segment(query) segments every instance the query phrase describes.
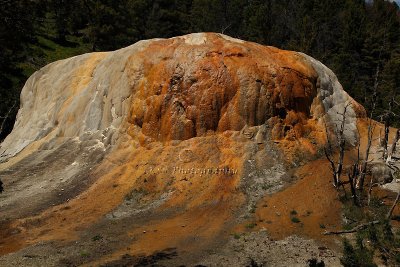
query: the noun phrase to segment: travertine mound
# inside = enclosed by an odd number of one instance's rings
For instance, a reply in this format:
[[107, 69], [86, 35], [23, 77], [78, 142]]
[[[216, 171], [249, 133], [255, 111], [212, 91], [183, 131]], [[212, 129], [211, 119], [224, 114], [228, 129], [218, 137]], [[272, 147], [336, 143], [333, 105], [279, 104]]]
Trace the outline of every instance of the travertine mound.
[[239, 131], [246, 126], [260, 126], [275, 116], [275, 137], [281, 138], [300, 121], [323, 118], [328, 113], [327, 120], [336, 121], [337, 112], [342, 112], [344, 105], [350, 102], [354, 105], [348, 112], [348, 138], [353, 136], [355, 114], [353, 108], [357, 105], [342, 88], [334, 74], [321, 63], [301, 53], [281, 50], [235, 39], [220, 34], [198, 33], [170, 39], [156, 39], [139, 42], [131, 46], [114, 52], [86, 54], [50, 64], [30, 77], [21, 93], [21, 108], [13, 131], [1, 145], [0, 154], [4, 157], [13, 156], [33, 142], [44, 138], [48, 140], [59, 137], [70, 138], [93, 135], [106, 147], [114, 144], [116, 140], [126, 133], [133, 137], [139, 134], [156, 141], [183, 140], [229, 130]]
[[[32, 264], [39, 266], [78, 266], [84, 263], [95, 266], [114, 261], [126, 254], [148, 254], [176, 247], [183, 259], [172, 266], [199, 262], [211, 247], [218, 248], [226, 241], [236, 225], [246, 223], [246, 218], [253, 218], [257, 204], [262, 197], [275, 192], [297, 177], [294, 168], [318, 157], [325, 142], [325, 124], [333, 127], [340, 122], [342, 110], [347, 106], [345, 133], [348, 143], [355, 144], [357, 117], [364, 116], [364, 110], [342, 88], [335, 75], [320, 62], [301, 53], [281, 50], [213, 33], [198, 33], [174, 38], [141, 41], [129, 47], [112, 52], [86, 54], [50, 64], [31, 76], [22, 91], [21, 105], [13, 131], [0, 146], [0, 176], [5, 189], [0, 198], [0, 266], [24, 266], [27, 255], [39, 255]], [[334, 225], [336, 217], [331, 214], [331, 200], [309, 199], [303, 203], [318, 203], [310, 229], [319, 229], [318, 224]], [[331, 178], [329, 167], [318, 164], [319, 173], [314, 178], [315, 167], [307, 167], [308, 180], [317, 178], [328, 185]], [[318, 183], [295, 190], [311, 198]], [[274, 207], [263, 206], [263, 213], [278, 214]], [[90, 257], [82, 257], [84, 247]]]

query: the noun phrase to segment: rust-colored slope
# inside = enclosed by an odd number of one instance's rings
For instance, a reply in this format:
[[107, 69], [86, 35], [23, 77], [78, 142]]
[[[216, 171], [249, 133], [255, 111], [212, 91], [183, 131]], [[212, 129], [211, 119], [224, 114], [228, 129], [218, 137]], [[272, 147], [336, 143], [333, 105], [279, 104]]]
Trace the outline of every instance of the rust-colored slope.
[[[152, 148], [140, 147], [134, 150], [129, 149], [135, 144], [129, 145], [108, 156], [104, 162], [91, 174], [99, 177], [98, 181], [92, 185], [89, 189], [66, 203], [49, 209], [36, 216], [20, 219], [7, 226], [19, 232], [12, 234], [12, 230], [7, 230], [2, 240], [1, 252], [6, 253], [40, 241], [53, 240], [60, 240], [67, 241], [77, 239], [78, 233], [100, 219], [104, 215], [111, 212], [128, 197], [131, 192], [146, 192], [145, 201], [149, 203], [157, 200], [163, 193], [170, 192], [170, 196], [159, 209], [186, 209], [191, 214], [195, 214], [194, 210], [214, 216], [218, 214], [222, 216], [216, 220], [216, 227], [222, 228], [223, 224], [233, 215], [243, 201], [243, 195], [238, 188], [241, 168], [240, 163], [242, 157], [246, 155], [243, 147], [247, 140], [243, 137], [238, 137], [237, 141], [233, 142], [223, 135], [219, 135], [183, 142], [175, 146], [164, 147], [161, 143], [153, 144]], [[228, 173], [223, 172], [224, 167], [231, 169]], [[197, 221], [197, 215], [189, 215]], [[217, 175], [215, 166], [220, 167]], [[172, 218], [168, 220], [175, 221], [179, 219]], [[185, 213], [179, 216], [189, 216]], [[176, 158], [169, 155], [178, 155]]]
[[[267, 193], [276, 192], [264, 188], [265, 184], [280, 183], [288, 170], [316, 158], [324, 142], [324, 121], [331, 125], [337, 123], [337, 114], [347, 103], [351, 104], [346, 125], [346, 139], [353, 144], [355, 140], [356, 115], [363, 115], [363, 109], [345, 93], [333, 73], [319, 62], [303, 54], [255, 44], [212, 33], [198, 33], [174, 38], [143, 41], [114, 52], [85, 55], [54, 63], [34, 74], [28, 81], [22, 93], [22, 104], [14, 131], [0, 146], [0, 174], [7, 190], [0, 200], [0, 206], [8, 217], [0, 222], [0, 254], [17, 253], [8, 257], [18, 261], [22, 251], [29, 251], [43, 242], [50, 248], [51, 241], [60, 244], [65, 257], [73, 257], [74, 241], [92, 245], [87, 235], [112, 226], [105, 234], [114, 233], [122, 241], [110, 247], [104, 258], [93, 252], [94, 256], [80, 260], [77, 264], [106, 262], [126, 254], [150, 253], [173, 246], [180, 251], [199, 251], [226, 238], [236, 224], [241, 223], [248, 214], [247, 207], [260, 201]], [[333, 193], [321, 195], [326, 173], [324, 164], [313, 162], [298, 171], [305, 178], [292, 187], [265, 200], [281, 210], [281, 219], [273, 218], [261, 208], [256, 214], [261, 220], [274, 222], [269, 226], [288, 223], [282, 216], [290, 209], [295, 209], [302, 214], [307, 212], [306, 206], [315, 206], [313, 213], [316, 219], [302, 230], [305, 235], [318, 238], [308, 229], [327, 216], [335, 221], [336, 203], [330, 214], [323, 211]], [[307, 174], [314, 165], [323, 175], [317, 178]], [[13, 208], [22, 206], [30, 200], [28, 208], [14, 212]], [[296, 194], [305, 201], [296, 202]], [[278, 230], [273, 230], [277, 237], [281, 236]]]

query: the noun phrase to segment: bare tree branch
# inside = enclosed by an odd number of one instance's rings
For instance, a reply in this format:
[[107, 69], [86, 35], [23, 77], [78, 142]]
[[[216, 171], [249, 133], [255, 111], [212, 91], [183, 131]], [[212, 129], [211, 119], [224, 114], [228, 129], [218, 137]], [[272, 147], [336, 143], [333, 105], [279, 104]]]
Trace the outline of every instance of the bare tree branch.
[[358, 163], [356, 163], [352, 166], [352, 170], [351, 174], [349, 171], [348, 176], [351, 189], [351, 192], [353, 200], [354, 205], [358, 206], [359, 205], [358, 200], [357, 193], [355, 189], [355, 179], [353, 179], [357, 176], [358, 170]]
[[379, 185], [379, 183], [373, 183], [373, 176], [371, 176], [369, 187], [368, 192], [368, 194], [367, 204], [369, 207], [370, 203], [372, 190], [374, 186]]
[[386, 217], [388, 219], [390, 219], [394, 210], [396, 206], [399, 201], [400, 197], [400, 191], [399, 191], [393, 204]]
[[326, 231], [322, 234], [327, 235], [335, 235], [344, 234], [353, 233], [366, 228], [367, 227], [371, 225], [374, 225], [380, 223], [380, 221], [376, 221], [378, 220], [366, 223], [365, 223], [358, 225], [353, 228], [349, 230], [335, 231]]
[[331, 156], [333, 152], [332, 144], [331, 144], [329, 132], [326, 122], [327, 121], [324, 121], [326, 134], [327, 142], [327, 147], [324, 148], [325, 155], [329, 162], [330, 162], [333, 175], [333, 184], [336, 188], [337, 187], [336, 180], [336, 165]]
[[394, 95], [392, 95], [392, 97], [390, 101], [389, 102], [389, 110], [383, 114], [384, 126], [384, 137], [382, 147], [383, 145], [383, 152], [382, 156], [383, 160], [386, 160], [388, 156], [388, 147], [389, 135], [390, 127], [392, 116], [392, 108], [394, 100]]
[[392, 159], [393, 155], [396, 151], [397, 142], [400, 140], [400, 130], [399, 128], [396, 132], [396, 134], [390, 149], [388, 153], [388, 158], [387, 156], [386, 162], [389, 163]]
[[339, 188], [339, 186], [343, 186], [344, 191], [346, 192], [343, 184], [341, 180], [341, 175], [343, 170], [343, 166], [345, 149], [345, 137], [344, 135], [346, 118], [346, 114], [348, 107], [352, 104], [347, 103], [344, 108], [343, 113], [336, 113], [342, 116], [340, 123], [340, 129], [335, 123], [335, 136], [339, 150], [339, 157], [336, 165], [335, 161], [332, 158], [333, 151], [329, 132], [328, 127], [325, 120], [325, 128], [327, 140], [327, 148], [325, 148], [325, 155], [331, 165], [333, 178], [333, 183], [334, 187]]
[[373, 96], [372, 97], [372, 107], [369, 118], [368, 129], [368, 133], [367, 135], [368, 141], [366, 150], [363, 163], [361, 169], [359, 180], [357, 184], [357, 188], [361, 191], [363, 190], [364, 182], [366, 174], [369, 156], [370, 154], [370, 150], [372, 143], [373, 134], [376, 123], [373, 120], [373, 115], [376, 107], [377, 97], [377, 90], [379, 82], [378, 81], [379, 73], [380, 69], [378, 64], [375, 76]]
[[2, 119], [2, 122], [0, 126], [0, 135], [3, 132], [5, 123], [7, 119], [8, 119], [11, 114], [11, 113], [14, 109], [16, 105], [16, 101], [15, 100], [12, 106], [7, 112], [5, 116], [1, 116], [0, 119]]

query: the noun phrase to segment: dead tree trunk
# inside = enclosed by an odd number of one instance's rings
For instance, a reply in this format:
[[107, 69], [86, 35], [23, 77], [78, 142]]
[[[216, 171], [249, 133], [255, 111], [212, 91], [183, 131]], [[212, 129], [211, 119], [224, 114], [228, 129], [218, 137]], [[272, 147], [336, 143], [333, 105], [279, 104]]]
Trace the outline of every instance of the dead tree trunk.
[[368, 207], [370, 205], [372, 190], [374, 186], [379, 185], [378, 183], [373, 183], [373, 179], [372, 175], [370, 180], [369, 187], [367, 194], [368, 192], [367, 199], [367, 203]]
[[333, 183], [334, 187], [337, 187], [336, 180], [337, 175], [336, 174], [336, 169], [335, 164], [332, 158], [331, 159], [331, 154], [330, 149], [326, 149], [325, 147], [325, 155], [329, 162], [330, 162], [333, 176]]
[[370, 153], [370, 149], [372, 144], [373, 132], [374, 132], [375, 124], [373, 121], [373, 115], [375, 110], [377, 98], [378, 79], [379, 73], [379, 65], [378, 65], [375, 76], [374, 87], [374, 89], [372, 99], [372, 107], [369, 118], [368, 129], [368, 141], [366, 150], [361, 170], [360, 176], [358, 180], [357, 187], [360, 191], [362, 191], [364, 186], [364, 182], [366, 175], [368, 162]]
[[343, 165], [345, 149], [345, 138], [344, 133], [346, 117], [347, 108], [351, 105], [349, 104], [347, 104], [344, 108], [344, 110], [342, 114], [342, 119], [339, 132], [337, 135], [338, 144], [339, 148], [339, 158], [336, 173], [336, 179], [337, 185], [340, 185], [341, 181], [340, 182], [340, 177], [343, 169]]
[[383, 148], [383, 152], [382, 156], [383, 160], [385, 160], [387, 159], [388, 151], [388, 144], [390, 125], [390, 116], [388, 113], [385, 117], [384, 122], [384, 131]]
[[335, 231], [326, 231], [322, 234], [327, 235], [333, 235], [344, 234], [353, 233], [366, 228], [367, 227], [371, 225], [379, 224], [381, 222], [377, 220], [371, 222], [365, 223], [358, 225], [355, 227], [349, 230]]
[[400, 191], [399, 191], [393, 204], [391, 208], [388, 213], [386, 218], [389, 219], [390, 219], [395, 208], [400, 198]]
[[335, 137], [337, 141], [337, 145], [339, 149], [339, 157], [337, 163], [332, 159], [333, 149], [330, 140], [330, 136], [328, 128], [325, 122], [325, 127], [327, 139], [328, 149], [325, 148], [325, 155], [331, 165], [333, 177], [333, 184], [337, 189], [342, 183], [340, 178], [343, 170], [343, 165], [345, 150], [345, 139], [344, 135], [346, 116], [347, 109], [351, 104], [347, 104], [344, 108], [344, 110], [342, 114], [342, 118], [340, 128], [335, 131]]
[[389, 102], [389, 109], [383, 114], [384, 124], [384, 137], [382, 147], [383, 145], [383, 152], [382, 156], [383, 160], [386, 160], [388, 156], [388, 147], [389, 135], [390, 127], [392, 116], [392, 108], [394, 100], [394, 96], [392, 96], [392, 98]]
[[[5, 116], [0, 116], [0, 119], [2, 119], [2, 121], [0, 125], [0, 135], [1, 135], [4, 129], [4, 127], [6, 120], [10, 117], [11, 113], [14, 109], [16, 105], [16, 102], [14, 102], [12, 106], [7, 112]], [[3, 187], [3, 183], [0, 179], [0, 193], [2, 193], [4, 189]], [[1, 141], [0, 139], [0, 143], [1, 145]]]
[[392, 159], [393, 154], [396, 152], [396, 147], [397, 143], [400, 139], [400, 130], [399, 128], [396, 132], [396, 134], [390, 149], [388, 153], [388, 158], [387, 156], [386, 162], [389, 163]]
[[358, 163], [356, 163], [352, 165], [352, 167], [351, 174], [349, 171], [348, 175], [350, 186], [352, 196], [354, 205], [358, 206], [359, 205], [357, 193], [355, 186], [356, 178], [358, 174]]
[[5, 115], [6, 116], [0, 116], [0, 119], [2, 119], [2, 121], [0, 125], [0, 135], [3, 132], [6, 120], [10, 117], [11, 113], [14, 109], [16, 105], [16, 102], [14, 102], [12, 106], [7, 112]]
[[352, 166], [351, 172], [348, 173], [349, 181], [354, 205], [358, 206], [360, 205], [358, 193], [356, 189], [357, 187], [358, 178], [360, 174], [360, 156], [361, 138], [360, 140], [361, 135], [359, 131], [359, 128], [357, 127], [358, 136], [357, 139], [357, 159], [353, 165]]

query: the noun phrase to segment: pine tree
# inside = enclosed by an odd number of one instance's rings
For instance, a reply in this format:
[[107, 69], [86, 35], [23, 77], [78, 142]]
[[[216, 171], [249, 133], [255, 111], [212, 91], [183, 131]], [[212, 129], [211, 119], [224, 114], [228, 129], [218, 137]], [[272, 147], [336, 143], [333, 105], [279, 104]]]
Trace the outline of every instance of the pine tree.
[[189, 23], [184, 20], [188, 18], [186, 15], [189, 11], [188, 1], [182, 1], [174, 0], [176, 1], [160, 0], [152, 0], [151, 3], [150, 13], [149, 14], [146, 25], [146, 38], [165, 37], [169, 37], [178, 36], [183, 34], [188, 33], [189, 27]]
[[[19, 100], [19, 93], [23, 83], [27, 79], [23, 75], [19, 66], [21, 62], [25, 61], [28, 54], [29, 44], [35, 41], [35, 23], [33, 11], [34, 7], [32, 2], [28, 0], [2, 0], [0, 3], [1, 7], [0, 12], [0, 87], [0, 124], [5, 120], [5, 116], [16, 102]], [[11, 130], [16, 113], [16, 110], [12, 110], [12, 114], [6, 119], [4, 128], [0, 135], [1, 141]]]
[[252, 0], [254, 1], [249, 1], [249, 3], [244, 10], [244, 23], [243, 34], [246, 39], [263, 44], [267, 44], [271, 41], [269, 37], [271, 26], [271, 15], [272, 17], [271, 1]]

